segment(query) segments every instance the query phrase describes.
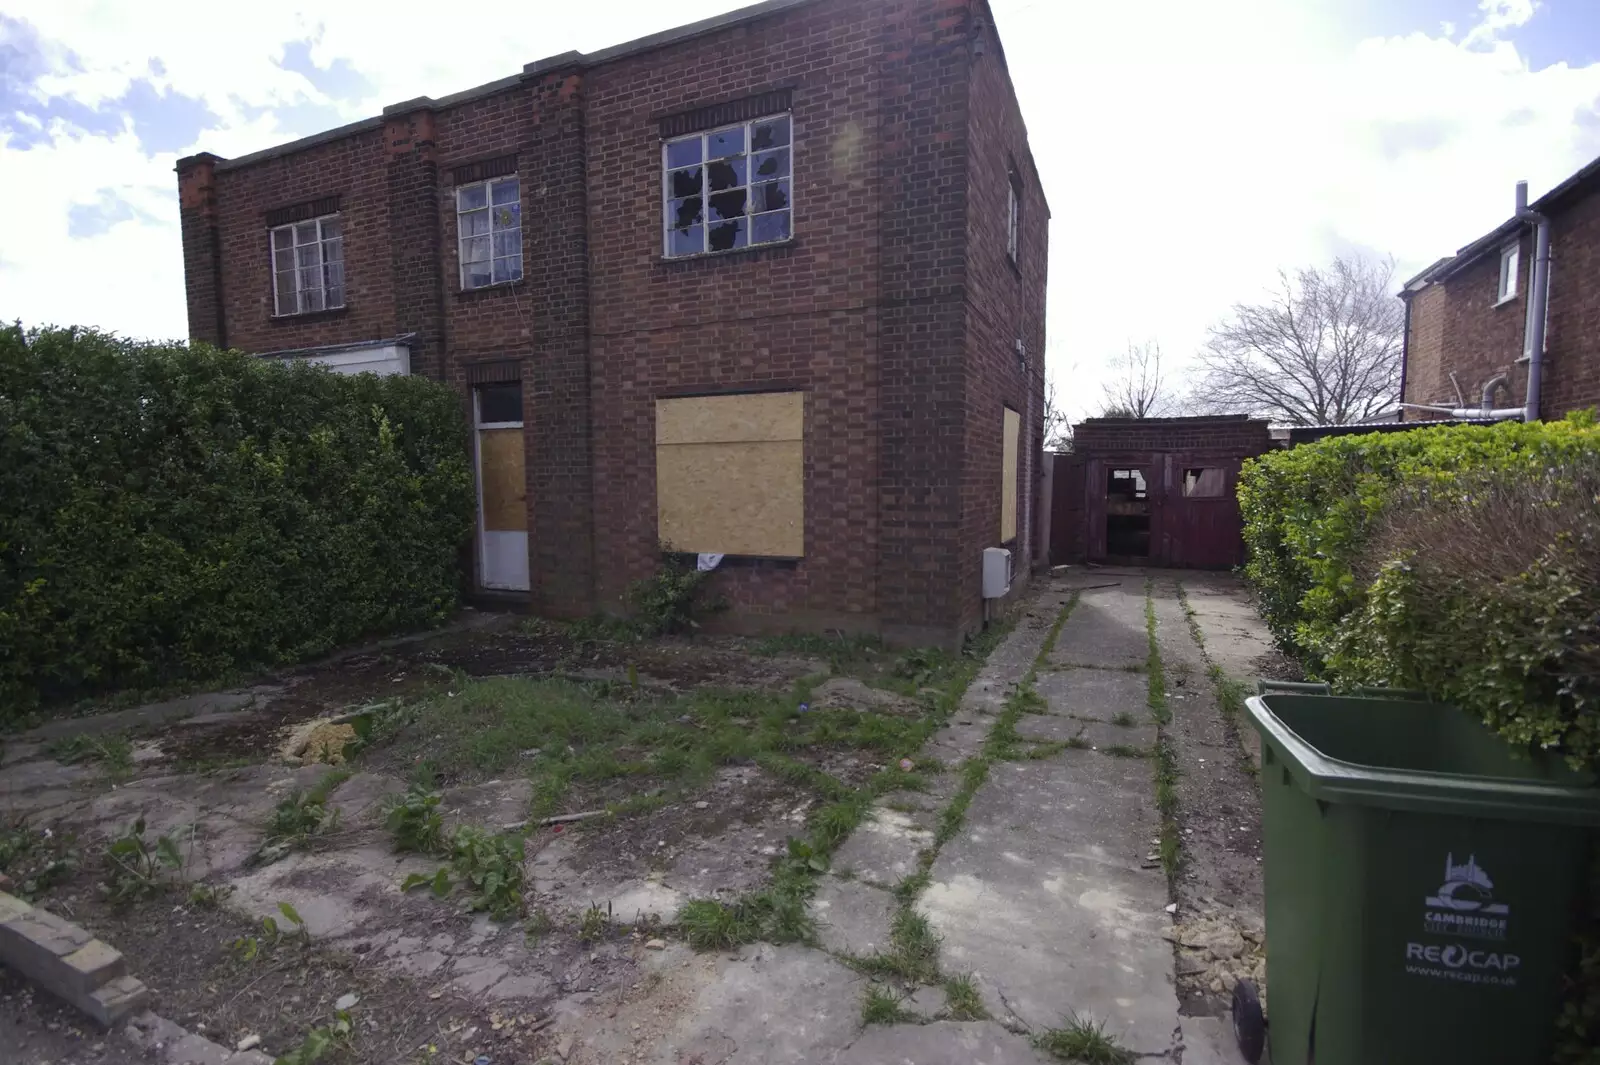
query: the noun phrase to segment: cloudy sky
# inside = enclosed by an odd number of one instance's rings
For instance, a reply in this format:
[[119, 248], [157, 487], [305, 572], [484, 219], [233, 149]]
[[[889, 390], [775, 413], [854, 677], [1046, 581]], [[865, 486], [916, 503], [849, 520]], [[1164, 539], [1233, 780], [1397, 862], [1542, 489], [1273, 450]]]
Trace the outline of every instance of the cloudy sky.
[[[1402, 279], [1509, 216], [1515, 180], [1527, 177], [1536, 196], [1600, 153], [1600, 0], [992, 0], [1052, 210], [1048, 362], [1073, 413], [1096, 412], [1105, 362], [1132, 341], [1156, 341], [1178, 365], [1234, 301], [1255, 299], [1279, 267], [1318, 263], [1351, 251], [1395, 257]], [[570, 49], [591, 50], [741, 6], [739, 0], [598, 0], [446, 9], [405, 0], [277, 2], [223, 8], [189, 0], [5, 0], [0, 30], [0, 319], [91, 324], [136, 336], [182, 336], [186, 321], [173, 162], [198, 149], [230, 157], [373, 114], [385, 103], [460, 90], [517, 71], [524, 62]]]

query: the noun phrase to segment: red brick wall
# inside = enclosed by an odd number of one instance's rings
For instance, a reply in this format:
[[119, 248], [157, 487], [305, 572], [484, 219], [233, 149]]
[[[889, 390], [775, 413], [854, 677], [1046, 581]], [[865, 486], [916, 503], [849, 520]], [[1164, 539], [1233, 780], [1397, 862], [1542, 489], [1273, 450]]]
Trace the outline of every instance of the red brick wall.
[[[1494, 249], [1456, 275], [1424, 288], [1412, 298], [1405, 402], [1456, 406], [1458, 401], [1448, 374], [1454, 370], [1467, 408], [1479, 407], [1483, 385], [1496, 374], [1507, 373], [1510, 393], [1498, 390], [1492, 400], [1495, 407], [1523, 406], [1526, 401], [1527, 365], [1517, 363], [1523, 352], [1533, 253], [1533, 230], [1525, 227], [1520, 237], [1520, 275], [1517, 296], [1498, 306], [1499, 249]], [[1600, 405], [1600, 287], [1593, 279], [1600, 275], [1600, 190], [1578, 195], [1550, 210], [1552, 246], [1549, 316], [1543, 366], [1541, 416], [1549, 421], [1572, 411]], [[1443, 416], [1409, 410], [1405, 416], [1412, 419]]]
[[1541, 415], [1546, 419], [1560, 418], [1570, 411], [1600, 407], [1600, 188], [1551, 216], [1552, 261], [1550, 280], [1550, 304], [1542, 382]]
[[[375, 339], [395, 335], [386, 157], [383, 132], [376, 128], [288, 155], [234, 168], [218, 163], [215, 190], [221, 254], [221, 302], [227, 345], [241, 350], [260, 352]], [[340, 195], [347, 305], [342, 309], [274, 319], [266, 212], [336, 194]]]
[[1156, 451], [1226, 453], [1244, 456], [1264, 453], [1272, 447], [1268, 422], [1239, 416], [1218, 416], [1168, 419], [1091, 419], [1074, 426], [1074, 455], [1100, 457]]
[[[875, 134], [879, 121], [876, 58], [881, 47], [877, 6], [839, 0], [800, 8], [717, 34], [619, 60], [587, 74], [588, 211], [592, 304], [595, 549], [606, 564], [598, 569], [597, 600], [604, 609], [619, 608], [629, 583], [654, 571], [659, 558], [655, 498], [655, 400], [662, 397], [712, 392], [787, 389], [805, 391], [805, 557], [798, 562], [730, 566], [718, 577], [719, 590], [748, 623], [775, 614], [778, 627], [818, 622], [866, 628], [876, 624], [876, 521], [877, 299], [877, 203], [872, 193], [879, 164]], [[672, 262], [662, 260], [660, 117], [785, 86], [793, 90], [793, 242], [785, 246]]]
[[[1007, 406], [1021, 415], [1017, 478], [1017, 537], [1012, 544], [1016, 596], [1025, 585], [1032, 557], [1035, 498], [1043, 427], [1044, 309], [1049, 214], [1028, 147], [1026, 129], [1004, 65], [1004, 53], [992, 32], [985, 31], [982, 55], [972, 61], [970, 71], [968, 186], [965, 226], [967, 232], [965, 454], [959, 563], [962, 624], [974, 628], [982, 616], [981, 581], [982, 548], [1000, 545], [1003, 413]], [[1009, 188], [1014, 180], [1022, 195], [1018, 262], [1012, 262], [1007, 249]], [[1016, 341], [1023, 341], [1027, 362], [1018, 359]]]

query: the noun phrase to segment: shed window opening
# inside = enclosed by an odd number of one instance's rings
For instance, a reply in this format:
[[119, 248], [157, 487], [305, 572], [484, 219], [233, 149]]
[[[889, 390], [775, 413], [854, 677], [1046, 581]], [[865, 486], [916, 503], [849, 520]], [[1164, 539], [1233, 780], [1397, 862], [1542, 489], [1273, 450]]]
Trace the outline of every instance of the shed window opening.
[[1215, 467], [1185, 468], [1183, 482], [1183, 496], [1190, 498], [1222, 498], [1225, 494], [1226, 474], [1224, 469]]
[[269, 230], [274, 284], [274, 312], [278, 317], [344, 307], [345, 301], [341, 224], [336, 214], [277, 227]]
[[663, 212], [664, 256], [674, 258], [783, 242], [792, 237], [792, 125], [790, 115], [777, 115], [673, 139], [663, 142]]
[[456, 190], [461, 288], [466, 290], [519, 281], [523, 276], [519, 179], [514, 176], [465, 185]]

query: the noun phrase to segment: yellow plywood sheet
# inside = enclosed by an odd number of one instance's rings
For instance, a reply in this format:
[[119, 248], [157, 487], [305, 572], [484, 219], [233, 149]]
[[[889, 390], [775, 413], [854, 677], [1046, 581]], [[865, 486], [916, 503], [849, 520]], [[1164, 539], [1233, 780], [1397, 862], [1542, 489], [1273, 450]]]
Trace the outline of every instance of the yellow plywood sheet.
[[522, 428], [483, 430], [479, 432], [480, 482], [484, 528], [489, 531], [527, 531], [528, 521], [524, 467], [524, 442]]
[[662, 399], [657, 401], [657, 445], [796, 441], [803, 440], [803, 392], [784, 392]]
[[804, 493], [803, 442], [796, 440], [680, 445], [657, 447], [657, 486], [659, 537], [674, 550], [768, 557], [801, 557], [804, 553]]
[[1007, 407], [1004, 411], [1002, 469], [1001, 515], [1000, 520], [1002, 543], [1012, 541], [1017, 536], [1018, 471], [1020, 415]]

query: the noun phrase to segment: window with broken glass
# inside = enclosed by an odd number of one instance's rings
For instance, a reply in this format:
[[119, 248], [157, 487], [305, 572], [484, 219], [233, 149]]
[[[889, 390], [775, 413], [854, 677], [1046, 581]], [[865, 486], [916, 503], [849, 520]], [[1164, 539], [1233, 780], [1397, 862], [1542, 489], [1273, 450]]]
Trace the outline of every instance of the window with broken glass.
[[663, 143], [664, 254], [668, 257], [680, 257], [788, 241], [792, 234], [792, 151], [790, 115], [773, 116], [669, 140]]
[[518, 177], [506, 177], [463, 186], [456, 189], [461, 286], [464, 290], [517, 281], [523, 277], [520, 207], [520, 186]]
[[341, 229], [338, 217], [332, 215], [273, 228], [270, 232], [274, 285], [274, 315], [284, 316], [343, 307], [345, 302]]

